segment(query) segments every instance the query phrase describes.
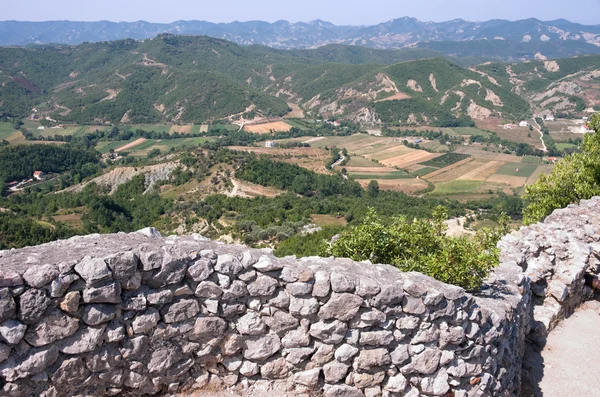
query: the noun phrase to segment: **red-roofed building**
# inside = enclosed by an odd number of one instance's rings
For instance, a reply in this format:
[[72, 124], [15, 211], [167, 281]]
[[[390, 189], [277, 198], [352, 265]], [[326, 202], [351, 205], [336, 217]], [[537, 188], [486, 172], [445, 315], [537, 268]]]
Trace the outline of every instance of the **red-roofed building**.
[[37, 180], [41, 180], [42, 178], [43, 172], [41, 171], [34, 171], [33, 176], [33, 178]]

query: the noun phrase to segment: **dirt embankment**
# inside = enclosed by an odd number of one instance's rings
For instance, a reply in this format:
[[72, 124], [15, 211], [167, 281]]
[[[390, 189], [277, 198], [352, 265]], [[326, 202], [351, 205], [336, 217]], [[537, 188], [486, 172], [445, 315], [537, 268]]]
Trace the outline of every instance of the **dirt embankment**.
[[173, 172], [179, 165], [177, 162], [171, 162], [167, 163], [141, 167], [119, 167], [112, 170], [101, 176], [95, 178], [87, 182], [72, 186], [63, 191], [80, 192], [90, 183], [95, 183], [109, 188], [112, 195], [119, 186], [130, 181], [136, 176], [141, 174], [145, 174], [145, 180], [146, 192], [152, 189], [158, 181], [168, 180]]

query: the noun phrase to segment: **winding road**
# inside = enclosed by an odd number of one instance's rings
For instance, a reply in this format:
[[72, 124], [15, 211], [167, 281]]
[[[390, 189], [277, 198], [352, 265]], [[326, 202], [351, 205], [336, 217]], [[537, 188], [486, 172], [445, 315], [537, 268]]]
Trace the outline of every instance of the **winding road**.
[[542, 132], [541, 127], [537, 122], [537, 121], [534, 116], [533, 121], [533, 122], [535, 125], [534, 127], [536, 130], [540, 135], [540, 139], [542, 143], [543, 148], [542, 150], [543, 152], [547, 152], [548, 151], [544, 141], [543, 138], [543, 130]]

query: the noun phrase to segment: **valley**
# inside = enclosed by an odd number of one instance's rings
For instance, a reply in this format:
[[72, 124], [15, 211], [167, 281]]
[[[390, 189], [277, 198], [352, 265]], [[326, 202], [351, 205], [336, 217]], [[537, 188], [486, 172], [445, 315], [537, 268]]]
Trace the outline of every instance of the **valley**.
[[[151, 225], [168, 234], [201, 233], [215, 239], [314, 255], [321, 253], [321, 245], [305, 246], [315, 232], [324, 240], [361, 221], [371, 207], [384, 217], [406, 216], [426, 219], [437, 205], [445, 205], [451, 217], [461, 217], [466, 233], [497, 223], [502, 213], [510, 215], [512, 225], [520, 225], [525, 188], [550, 172], [558, 159], [579, 150], [590, 118], [600, 104], [596, 74], [600, 76], [600, 56], [513, 63], [486, 62], [466, 66], [430, 53], [413, 53], [413, 59], [403, 59], [393, 52], [370, 53], [352, 46], [286, 51], [257, 46], [240, 46], [228, 41], [201, 36], [175, 36], [166, 34], [149, 40], [0, 49], [0, 160], [8, 171], [17, 162], [19, 173], [1, 172], [4, 197], [0, 201], [0, 221], [9, 232], [0, 241], [2, 247], [15, 247], [84, 233], [126, 231]], [[94, 160], [54, 168], [39, 160], [39, 152], [61, 158], [74, 149], [93, 154]], [[11, 150], [22, 150], [35, 161], [23, 166]], [[37, 169], [53, 177], [37, 181], [30, 177]], [[43, 145], [63, 152], [44, 152]], [[22, 189], [14, 186], [29, 179]]]

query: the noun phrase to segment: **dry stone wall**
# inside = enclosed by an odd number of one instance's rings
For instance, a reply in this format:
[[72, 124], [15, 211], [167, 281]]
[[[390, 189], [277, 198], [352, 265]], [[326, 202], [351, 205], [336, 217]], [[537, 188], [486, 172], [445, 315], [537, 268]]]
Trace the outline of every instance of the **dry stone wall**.
[[[500, 244], [504, 261], [476, 296], [418, 273], [402, 273], [393, 267], [331, 258], [275, 258], [270, 251], [217, 243], [197, 235], [163, 238], [151, 229], [129, 234], [93, 235], [23, 249], [0, 252], [0, 396], [38, 396], [171, 394], [187, 390], [232, 388], [239, 394], [264, 392], [271, 395], [378, 396], [509, 396], [518, 394], [526, 337], [546, 332], [556, 320], [590, 294], [582, 282], [586, 272], [597, 271], [596, 245], [599, 229], [598, 199], [554, 214], [547, 222], [506, 237]], [[547, 321], [549, 309], [556, 315]]]

